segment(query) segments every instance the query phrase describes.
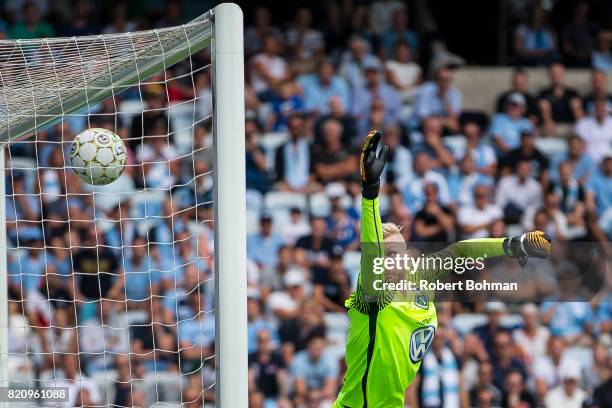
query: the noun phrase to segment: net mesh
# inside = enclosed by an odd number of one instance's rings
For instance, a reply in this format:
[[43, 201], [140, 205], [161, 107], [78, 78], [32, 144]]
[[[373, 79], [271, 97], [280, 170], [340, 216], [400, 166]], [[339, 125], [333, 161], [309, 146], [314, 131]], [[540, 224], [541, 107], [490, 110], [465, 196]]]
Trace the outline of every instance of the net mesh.
[[[11, 141], [5, 151], [7, 257], [8, 269], [8, 322], [1, 328], [8, 335], [8, 376], [0, 386], [29, 389], [68, 387], [69, 400], [62, 403], [34, 399], [15, 406], [179, 406], [214, 402], [214, 292], [213, 221], [212, 104], [210, 47], [211, 23], [207, 15], [181, 27], [137, 33], [34, 41], [0, 41], [0, 141]], [[95, 126], [118, 133], [129, 151], [123, 176], [107, 186], [93, 186], [83, 183], [70, 168], [68, 150], [76, 134]]]

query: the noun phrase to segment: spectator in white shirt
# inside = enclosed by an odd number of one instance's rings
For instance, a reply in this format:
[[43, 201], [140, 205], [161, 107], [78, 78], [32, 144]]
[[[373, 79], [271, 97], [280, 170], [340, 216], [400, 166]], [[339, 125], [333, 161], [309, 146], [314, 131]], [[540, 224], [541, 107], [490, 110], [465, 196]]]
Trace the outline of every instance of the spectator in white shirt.
[[525, 210], [531, 207], [537, 207], [541, 206], [543, 200], [542, 195], [542, 188], [540, 183], [531, 177], [532, 171], [532, 163], [528, 160], [521, 160], [516, 165], [515, 174], [509, 175], [500, 179], [496, 193], [496, 204], [504, 210], [505, 219], [507, 224], [513, 224], [518, 223]]
[[515, 343], [521, 348], [529, 367], [537, 356], [546, 354], [546, 347], [550, 333], [548, 329], [539, 322], [539, 311], [536, 305], [532, 303], [526, 303], [521, 309], [521, 314], [523, 321], [523, 327], [514, 331], [513, 336]]
[[582, 408], [587, 393], [578, 386], [581, 379], [581, 368], [578, 362], [568, 360], [562, 364], [561, 369], [562, 384], [551, 390], [546, 396], [544, 403], [545, 408]]
[[587, 154], [592, 158], [595, 163], [599, 163], [606, 153], [612, 152], [612, 116], [609, 115], [607, 99], [600, 97], [595, 100], [594, 106], [595, 110], [594, 115], [582, 118], [576, 124], [575, 129], [575, 133], [581, 137], [586, 142], [587, 148]]
[[395, 87], [400, 94], [402, 102], [412, 102], [418, 90], [417, 86], [421, 79], [422, 71], [420, 66], [414, 62], [414, 58], [413, 51], [408, 42], [401, 40], [395, 44], [394, 51], [394, 58], [390, 59], [385, 62], [385, 72], [388, 83]]
[[479, 185], [474, 188], [474, 204], [469, 206], [462, 207], [459, 211], [458, 216], [458, 223], [465, 238], [480, 238], [488, 236], [490, 226], [495, 222], [503, 218], [503, 213], [500, 207], [490, 202], [490, 191], [488, 186], [484, 185]]
[[263, 52], [256, 55], [250, 60], [251, 75], [250, 77], [253, 87], [259, 98], [265, 101], [271, 99], [271, 89], [284, 81], [288, 78], [289, 70], [288, 64], [283, 58], [278, 55], [279, 51], [279, 45], [276, 36], [272, 34], [265, 35], [263, 46]]

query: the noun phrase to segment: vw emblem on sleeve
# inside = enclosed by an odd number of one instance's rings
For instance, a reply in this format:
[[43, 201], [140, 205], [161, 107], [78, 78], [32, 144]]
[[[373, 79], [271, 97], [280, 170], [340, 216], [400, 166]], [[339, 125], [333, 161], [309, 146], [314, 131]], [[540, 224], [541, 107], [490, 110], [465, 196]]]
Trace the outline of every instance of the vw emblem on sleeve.
[[435, 335], [435, 327], [431, 325], [427, 325], [419, 328], [414, 331], [413, 332], [410, 339], [410, 358], [413, 363], [416, 363], [422, 360], [425, 354], [430, 347]]

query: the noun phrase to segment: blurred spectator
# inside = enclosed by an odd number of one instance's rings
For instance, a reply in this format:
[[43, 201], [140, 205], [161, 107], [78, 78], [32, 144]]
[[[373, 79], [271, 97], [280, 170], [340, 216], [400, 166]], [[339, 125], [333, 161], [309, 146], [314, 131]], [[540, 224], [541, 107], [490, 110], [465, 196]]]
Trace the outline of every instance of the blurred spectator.
[[265, 330], [262, 330], [257, 333], [257, 346], [255, 352], [250, 353], [249, 358], [249, 392], [261, 392], [265, 399], [272, 403], [279, 397], [286, 393], [287, 383], [289, 381], [287, 369], [283, 360], [280, 354], [272, 341], [270, 333]]
[[296, 260], [298, 264], [306, 268], [315, 270], [318, 269], [325, 269], [329, 267], [329, 257], [333, 250], [333, 241], [327, 235], [327, 224], [325, 218], [313, 216], [311, 218], [311, 233], [298, 239], [295, 245], [296, 249]]
[[426, 152], [422, 151], [415, 154], [414, 165], [414, 171], [412, 179], [403, 191], [404, 200], [409, 209], [413, 214], [420, 210], [423, 206], [425, 201], [424, 188], [426, 184], [433, 183], [437, 186], [441, 204], [446, 205], [450, 203], [450, 195], [447, 181], [443, 175], [433, 170], [432, 160]]
[[[522, 393], [520, 385], [527, 376], [527, 371], [525, 365], [516, 357], [515, 346], [510, 335], [507, 331], [499, 331], [494, 334], [493, 341], [494, 349], [491, 355], [491, 362], [494, 368], [494, 384], [498, 387], [504, 389], [505, 394], [502, 398], [502, 401], [508, 398], [515, 398], [515, 396], [510, 396], [506, 394]], [[513, 383], [517, 380], [512, 381], [513, 373], [517, 373], [521, 383], [507, 384], [508, 377]], [[532, 408], [536, 404], [531, 404]]]
[[278, 261], [278, 250], [283, 244], [283, 239], [277, 234], [273, 232], [273, 220], [272, 215], [268, 213], [263, 213], [260, 218], [260, 230], [259, 232], [248, 237], [247, 241], [248, 257], [262, 266], [267, 267], [276, 265]]
[[586, 113], [591, 115], [595, 113], [595, 104], [596, 100], [602, 98], [607, 100], [608, 112], [612, 112], [612, 95], [609, 91], [607, 85], [607, 75], [605, 71], [594, 69], [591, 74], [591, 92], [584, 97], [584, 109]]
[[[299, 77], [298, 81], [302, 88], [304, 93], [304, 99], [305, 109], [309, 112], [321, 115], [329, 114], [332, 109], [332, 98], [338, 98], [343, 109], [349, 110], [352, 104], [350, 91], [345, 79], [335, 74], [335, 69], [330, 60], [322, 60], [317, 67], [317, 74], [304, 74]], [[339, 109], [336, 105], [336, 111]]]
[[35, 2], [25, 2], [23, 5], [23, 20], [16, 23], [12, 26], [9, 32], [9, 37], [12, 39], [25, 39], [48, 38], [56, 36], [51, 25], [44, 21], [41, 21], [39, 7]]
[[[337, 202], [332, 204], [331, 213], [328, 218], [328, 225], [329, 237], [334, 241], [334, 247], [349, 251], [358, 249], [359, 245], [357, 224], [355, 219], [351, 217], [341, 203]], [[331, 197], [337, 201], [340, 201], [340, 197], [336, 196]], [[333, 185], [336, 183], [332, 183], [329, 185]]]
[[312, 169], [317, 181], [324, 184], [336, 181], [344, 181], [349, 180], [354, 176], [357, 169], [357, 163], [355, 155], [343, 146], [342, 141], [342, 134], [343, 130], [340, 122], [334, 119], [329, 119], [321, 125], [322, 141], [322, 145], [313, 145], [312, 164]]
[[413, 227], [414, 231], [412, 236], [414, 242], [443, 242], [447, 243], [451, 241], [451, 237], [455, 227], [455, 220], [451, 210], [447, 207], [440, 204], [437, 185], [434, 183], [427, 183], [424, 188], [425, 201], [422, 209], [415, 214]]
[[321, 403], [330, 404], [335, 399], [337, 390], [337, 381], [339, 370], [338, 363], [329, 355], [325, 349], [325, 337], [314, 335], [308, 341], [307, 349], [296, 354], [291, 366], [291, 372], [295, 380], [295, 387], [296, 401], [299, 403], [311, 403], [318, 407]]
[[608, 110], [608, 100], [604, 97], [599, 97], [594, 102], [594, 114], [590, 116], [580, 119], [576, 124], [575, 129], [575, 133], [585, 141], [587, 153], [595, 163], [599, 163], [605, 155], [612, 152], [612, 117]]
[[533, 124], [523, 116], [526, 111], [526, 99], [521, 93], [515, 92], [507, 96], [504, 113], [499, 113], [494, 116], [490, 128], [490, 132], [497, 149], [500, 154], [508, 153], [511, 150], [518, 148], [520, 144], [520, 135], [524, 132], [533, 132]]
[[560, 407], [569, 408], [582, 408], [585, 401], [586, 395], [585, 391], [580, 388], [579, 383], [581, 379], [581, 371], [579, 363], [571, 361], [567, 361], [564, 366], [561, 367], [561, 374], [562, 384], [552, 389], [546, 396], [544, 402], [544, 406], [547, 408], [556, 408]]
[[495, 200], [498, 207], [503, 209], [506, 223], [511, 224], [518, 223], [525, 210], [531, 207], [537, 207], [541, 205], [543, 201], [542, 185], [532, 177], [533, 171], [533, 166], [530, 160], [523, 160], [517, 162], [514, 172], [516, 173], [505, 176], [500, 179], [497, 187]]
[[257, 95], [260, 99], [267, 102], [271, 100], [273, 96], [273, 92], [280, 84], [288, 79], [289, 73], [289, 68], [287, 63], [284, 58], [279, 55], [279, 46], [277, 37], [273, 34], [267, 33], [263, 40], [263, 50], [251, 58], [249, 62], [250, 74], [250, 80]]
[[381, 35], [388, 31], [392, 26], [394, 16], [396, 12], [404, 10], [405, 6], [402, 2], [395, 0], [377, 0], [371, 4], [369, 12], [370, 22], [375, 34]]
[[[301, 307], [306, 298], [306, 283], [305, 269], [293, 266], [287, 269], [283, 277], [283, 286], [269, 295], [267, 301], [267, 306], [274, 316], [279, 319], [279, 334], [284, 343], [287, 337], [283, 335], [283, 330], [288, 321], [294, 321], [298, 315]], [[302, 327], [292, 328], [298, 330]]]
[[369, 66], [374, 66], [379, 67], [381, 63], [379, 58], [370, 53], [369, 46], [365, 39], [356, 35], [349, 41], [349, 49], [342, 55], [339, 67], [339, 74], [346, 79], [354, 91], [366, 85], [365, 68]]
[[528, 22], [517, 27], [514, 40], [514, 51], [518, 58], [520, 64], [529, 66], [550, 64], [558, 58], [557, 49], [557, 41], [553, 30], [549, 27], [546, 14], [542, 7], [537, 3], [533, 3], [528, 16]]
[[572, 16], [572, 20], [563, 27], [562, 36], [562, 42], [565, 59], [566, 64], [571, 67], [590, 67], [591, 63], [591, 54], [595, 47], [596, 36], [599, 29], [597, 25], [593, 22], [588, 20], [589, 14], [589, 3], [585, 0], [576, 2], [573, 8]]
[[561, 336], [569, 343], [580, 342], [587, 334], [592, 323], [592, 311], [588, 302], [583, 300], [578, 290], [581, 283], [578, 278], [580, 272], [576, 266], [568, 261], [564, 261], [563, 263], [557, 266], [557, 276], [559, 287], [559, 292], [546, 298], [541, 306], [542, 320], [549, 328], [551, 332], [554, 336]]
[[176, 333], [178, 348], [180, 352], [180, 359], [179, 366], [183, 373], [187, 373], [196, 372], [201, 369], [204, 360], [210, 357], [213, 352], [215, 333], [215, 314], [210, 310], [203, 310], [204, 300], [201, 295], [198, 290], [189, 295], [188, 303], [191, 313], [190, 317], [178, 322], [176, 328]]
[[493, 383], [493, 366], [488, 362], [482, 362], [478, 368], [478, 380], [474, 387], [470, 390], [469, 395], [470, 406], [478, 407], [482, 406], [481, 399], [483, 399], [482, 393], [485, 392], [490, 400], [490, 406], [500, 406], [502, 399], [502, 393]]
[[482, 130], [479, 124], [475, 121], [468, 120], [463, 125], [463, 134], [466, 139], [465, 149], [458, 149], [455, 152], [455, 159], [464, 159], [467, 154], [471, 157], [476, 168], [480, 172], [492, 176], [496, 175], [497, 163], [497, 159], [495, 151], [491, 146], [489, 142], [482, 137]]
[[286, 33], [287, 44], [293, 54], [293, 58], [296, 62], [300, 61], [307, 64], [311, 64], [315, 62], [321, 57], [324, 50], [324, 38], [321, 32], [311, 27], [312, 21], [312, 10], [307, 7], [301, 7], [297, 9], [294, 22], [291, 28]]
[[551, 336], [548, 341], [546, 354], [542, 354], [536, 357], [533, 367], [533, 374], [538, 395], [542, 397], [546, 395], [548, 390], [553, 388], [561, 384], [562, 367], [562, 363], [569, 359], [566, 354], [567, 343], [562, 337], [555, 336]]
[[529, 366], [531, 366], [537, 357], [546, 354], [547, 345], [550, 334], [550, 330], [541, 324], [539, 317], [539, 309], [534, 303], [526, 303], [521, 308], [521, 315], [523, 322], [522, 327], [513, 332], [513, 337], [514, 341], [521, 350], [524, 355]]
[[573, 135], [568, 138], [567, 145], [568, 143], [567, 153], [553, 159], [553, 162], [550, 168], [551, 169], [550, 178], [553, 181], [558, 181], [559, 177], [558, 169], [562, 161], [569, 161], [572, 165], [573, 171], [573, 175], [583, 186], [589, 180], [590, 176], [596, 173], [596, 167], [590, 156], [585, 153], [586, 149], [586, 144], [583, 139], [576, 135]]
[[[488, 301], [485, 306], [485, 311], [487, 315], [487, 323], [476, 327], [473, 331], [482, 343], [488, 355], [491, 357], [496, 349], [495, 342], [495, 336], [499, 333], [509, 331], [501, 325], [501, 320], [504, 315], [506, 315], [506, 308], [505, 304], [499, 301]], [[496, 385], [501, 388], [501, 383], [497, 383]]]
[[281, 226], [281, 230], [280, 232], [283, 237], [284, 241], [291, 245], [294, 245], [298, 238], [299, 238], [310, 233], [310, 227], [305, 216], [302, 211], [299, 207], [294, 207], [290, 209], [289, 220]]
[[311, 144], [305, 132], [304, 121], [301, 116], [294, 114], [289, 117], [287, 124], [289, 132], [289, 140], [277, 149], [275, 155], [275, 165], [277, 188], [281, 191], [308, 192], [315, 188], [311, 175], [312, 167], [312, 149]]
[[268, 118], [267, 130], [276, 132], [285, 131], [287, 130], [287, 119], [292, 113], [304, 111], [304, 102], [297, 88], [298, 88], [296, 83], [287, 81], [283, 83], [280, 87], [279, 93], [272, 98], [272, 111]]
[[390, 149], [389, 157], [381, 178], [384, 182], [401, 189], [405, 188], [412, 178], [413, 164], [412, 151], [401, 144], [401, 137], [400, 130], [397, 126], [391, 125], [387, 125], [384, 130], [383, 137], [384, 143], [388, 145]]
[[345, 313], [346, 309], [344, 303], [351, 293], [351, 289], [349, 277], [343, 266], [342, 260], [343, 250], [336, 248], [330, 255], [330, 263], [328, 269], [315, 271], [313, 279], [313, 299], [323, 306], [327, 312], [332, 312]]
[[412, 103], [418, 91], [418, 86], [421, 80], [422, 73], [422, 69], [415, 61], [414, 49], [405, 41], [400, 40], [395, 42], [393, 47], [390, 51], [390, 57], [385, 61], [384, 65], [387, 82], [397, 90], [403, 103]]
[[530, 161], [532, 165], [533, 175], [541, 180], [546, 181], [548, 180], [548, 170], [550, 162], [547, 156], [538, 149], [535, 144], [535, 135], [532, 129], [524, 129], [520, 135], [520, 145], [508, 152], [502, 159], [502, 174], [506, 174], [510, 171], [517, 168], [518, 163], [522, 161]]
[[59, 35], [63, 37], [82, 36], [96, 34], [98, 29], [92, 20], [92, 14], [93, 8], [90, 0], [78, 0], [73, 3], [71, 16], [65, 24], [59, 29]]
[[612, 39], [610, 34], [602, 31], [600, 31], [597, 36], [595, 48], [591, 55], [592, 68], [599, 70], [607, 72], [612, 72], [612, 53], [611, 49]]
[[574, 176], [574, 170], [572, 162], [566, 161], [559, 164], [559, 181], [551, 186], [560, 200], [560, 209], [567, 216], [568, 230], [568, 239], [586, 235], [585, 217], [586, 205], [585, 206], [586, 194], [583, 187]]
[[376, 102], [380, 103], [384, 112], [384, 121], [394, 123], [399, 119], [400, 111], [400, 100], [397, 91], [389, 85], [383, 82], [381, 76], [382, 66], [377, 62], [375, 63], [368, 63], [364, 65], [365, 75], [365, 83], [361, 86], [354, 88], [352, 112], [357, 119], [360, 133], [367, 132], [368, 127], [366, 122]]
[[64, 354], [61, 359], [61, 363], [58, 366], [64, 374], [61, 376], [57, 376], [58, 379], [54, 380], [51, 388], [67, 387], [68, 391], [68, 397], [65, 403], [66, 407], [84, 406], [101, 405], [103, 402], [102, 397], [95, 381], [84, 375], [82, 370], [80, 369], [81, 365], [77, 354]]
[[513, 94], [518, 93], [522, 95], [526, 103], [524, 115], [528, 117], [534, 124], [538, 122], [539, 112], [536, 98], [528, 91], [528, 74], [526, 70], [522, 68], [516, 68], [512, 73], [510, 89], [498, 96], [496, 106], [496, 112], [500, 113], [504, 112], [508, 102], [508, 100]]
[[246, 174], [246, 183], [247, 189], [253, 189], [263, 194], [267, 192], [269, 188], [270, 177], [268, 173], [268, 167], [267, 160], [264, 149], [259, 142], [259, 131], [257, 122], [254, 120], [247, 120], [245, 123], [245, 128]]
[[145, 136], [156, 136], [163, 137], [164, 140], [169, 140], [169, 130], [172, 129], [172, 120], [168, 117], [167, 100], [165, 92], [161, 89], [144, 86], [142, 92], [143, 102], [145, 106], [141, 114], [137, 114], [133, 116], [130, 128], [130, 137], [127, 144], [133, 149], [142, 148], [148, 144], [148, 138], [142, 138]]
[[392, 15], [392, 28], [383, 34], [382, 39], [382, 46], [388, 58], [391, 55], [398, 42], [404, 42], [408, 44], [411, 50], [413, 50], [417, 56], [418, 54], [419, 44], [417, 34], [408, 28], [409, 19], [405, 9], [396, 9]]
[[449, 178], [449, 189], [451, 196], [455, 198], [455, 201], [460, 207], [468, 205], [473, 205], [474, 201], [474, 188], [479, 185], [493, 186], [494, 182], [494, 179], [487, 175], [477, 171], [473, 158], [469, 155], [465, 155], [459, 164], [459, 172], [453, 172]]
[[592, 176], [587, 186], [587, 208], [592, 211], [601, 216], [612, 207], [612, 154], [608, 153], [603, 159], [600, 167], [601, 169]]
[[342, 124], [342, 144], [348, 147], [352, 147], [361, 142], [359, 138], [354, 118], [350, 115], [343, 104], [342, 98], [338, 96], [331, 96], [329, 99], [329, 113], [325, 115], [320, 115], [315, 126], [315, 143], [320, 144], [322, 143], [322, 125], [329, 119], [334, 119], [338, 121]]
[[523, 408], [535, 408], [537, 405], [535, 396], [530, 392], [528, 390], [525, 384], [524, 378], [524, 373], [519, 370], [509, 372], [505, 378], [504, 385], [504, 393], [502, 397], [502, 401], [501, 406], [505, 408], [519, 407]]
[[269, 9], [264, 6], [258, 6], [253, 13], [253, 24], [246, 27], [244, 43], [245, 47], [245, 54], [248, 56], [262, 51], [265, 38], [268, 34], [272, 34], [274, 36], [280, 41], [282, 38], [282, 34], [279, 29], [271, 24], [271, 18]]
[[116, 4], [115, 2], [111, 11], [111, 18], [109, 24], [103, 28], [102, 33], [107, 34], [122, 33], [134, 31], [137, 27], [136, 23], [128, 19], [128, 4], [125, 2], [117, 2]]
[[430, 81], [423, 84], [419, 92], [415, 107], [415, 115], [418, 122], [426, 117], [435, 116], [442, 118], [444, 128], [453, 133], [459, 132], [460, 128], [458, 118], [461, 112], [462, 104], [462, 99], [460, 91], [452, 85], [452, 72], [450, 68], [443, 66], [435, 70], [434, 81]]
[[492, 223], [503, 218], [503, 213], [500, 207], [490, 202], [490, 187], [483, 185], [478, 185], [474, 187], [474, 199], [473, 204], [464, 206], [459, 209], [457, 221], [464, 238], [479, 238], [487, 236], [490, 227]]
[[270, 320], [266, 319], [262, 311], [261, 296], [257, 289], [252, 288], [248, 290], [247, 299], [247, 326], [248, 348], [248, 353], [255, 353], [260, 343], [260, 339], [262, 335], [273, 345], [278, 344], [278, 337], [276, 328]]
[[413, 146], [413, 153], [416, 154], [422, 151], [426, 152], [430, 158], [430, 163], [433, 169], [440, 170], [451, 167], [454, 163], [454, 159], [449, 149], [444, 145], [442, 137], [443, 129], [443, 122], [440, 118], [432, 116], [432, 117], [423, 118], [422, 123], [422, 133], [419, 135], [413, 135], [414, 143], [420, 135], [421, 140]]
[[547, 88], [541, 90], [538, 96], [539, 100], [539, 106], [544, 128], [548, 135], [555, 135], [555, 128], [557, 123], [570, 123], [582, 116], [582, 104], [578, 93], [572, 88], [568, 87], [565, 83], [565, 67], [560, 63], [553, 63], [548, 69], [551, 85]]

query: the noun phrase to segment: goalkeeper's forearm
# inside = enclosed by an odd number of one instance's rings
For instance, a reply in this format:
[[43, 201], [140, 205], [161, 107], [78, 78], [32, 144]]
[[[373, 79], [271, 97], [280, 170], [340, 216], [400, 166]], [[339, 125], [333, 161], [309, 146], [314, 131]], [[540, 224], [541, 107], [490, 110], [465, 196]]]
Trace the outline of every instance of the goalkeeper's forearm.
[[[455, 265], [455, 262], [446, 262], [450, 257], [454, 260], [458, 258], [485, 259], [506, 255], [504, 248], [504, 242], [507, 238], [480, 238], [476, 239], [463, 240], [450, 245], [444, 249], [431, 255], [427, 256], [424, 260], [424, 265], [433, 265], [433, 268], [422, 268], [416, 271], [414, 278], [421, 280], [435, 281], [443, 278], [453, 271], [454, 267], [444, 267], [447, 265]], [[433, 261], [437, 258], [440, 260]]]

